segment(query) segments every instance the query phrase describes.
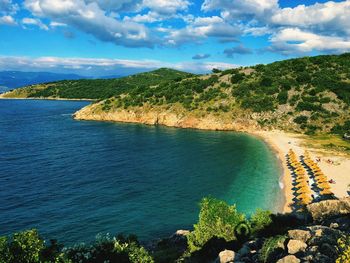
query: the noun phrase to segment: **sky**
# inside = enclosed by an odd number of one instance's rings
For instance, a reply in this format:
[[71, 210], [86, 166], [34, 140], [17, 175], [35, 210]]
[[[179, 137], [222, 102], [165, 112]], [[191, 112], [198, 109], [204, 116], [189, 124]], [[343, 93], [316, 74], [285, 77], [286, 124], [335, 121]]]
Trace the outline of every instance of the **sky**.
[[0, 0], [0, 70], [41, 71], [64, 73], [72, 73], [89, 76], [125, 75], [164, 67], [204, 74], [214, 68], [222, 69], [266, 63], [289, 58], [322, 54], [337, 54], [350, 51], [350, 1], [276, 0], [127, 0]]

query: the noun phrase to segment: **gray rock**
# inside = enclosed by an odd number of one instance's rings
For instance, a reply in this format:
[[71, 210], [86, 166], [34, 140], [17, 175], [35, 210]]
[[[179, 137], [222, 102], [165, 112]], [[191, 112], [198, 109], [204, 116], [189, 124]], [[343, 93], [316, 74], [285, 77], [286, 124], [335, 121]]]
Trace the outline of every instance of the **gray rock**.
[[330, 228], [335, 228], [335, 229], [339, 228], [339, 224], [337, 223], [331, 223], [330, 226]]
[[297, 230], [289, 230], [288, 232], [288, 236], [292, 239], [298, 240], [302, 241], [306, 243], [311, 237], [311, 235], [310, 231], [306, 230], [301, 230], [295, 229]]
[[222, 263], [233, 263], [235, 258], [235, 252], [231, 250], [225, 250], [220, 252], [218, 257], [217, 262]]
[[277, 263], [299, 263], [301, 262], [300, 259], [299, 259], [293, 255], [289, 255], [283, 258], [278, 260]]
[[315, 221], [321, 221], [328, 217], [332, 217], [337, 216], [346, 215], [350, 213], [350, 197], [349, 197], [338, 200], [327, 200], [315, 203], [309, 204], [307, 207], [307, 209], [310, 213], [312, 217]]
[[307, 248], [307, 244], [305, 242], [298, 240], [290, 239], [287, 245], [289, 255], [290, 254], [295, 254], [299, 252], [305, 252], [306, 248]]

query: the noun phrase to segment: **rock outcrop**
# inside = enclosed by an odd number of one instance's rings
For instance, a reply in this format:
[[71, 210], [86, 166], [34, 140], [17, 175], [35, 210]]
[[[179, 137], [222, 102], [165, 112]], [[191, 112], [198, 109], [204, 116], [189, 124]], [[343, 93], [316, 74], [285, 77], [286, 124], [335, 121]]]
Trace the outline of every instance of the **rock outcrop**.
[[246, 131], [255, 127], [258, 127], [255, 120], [236, 118], [230, 114], [217, 116], [214, 114], [204, 114], [206, 115], [194, 114], [193, 112], [182, 110], [167, 109], [151, 107], [140, 107], [132, 109], [118, 109], [114, 111], [103, 111], [99, 108], [102, 106], [95, 102], [95, 104], [89, 105], [78, 111], [74, 114], [74, 118], [80, 120], [108, 121], [132, 123], [140, 123], [150, 125], [162, 125], [171, 127], [200, 129], [207, 130], [223, 130]]

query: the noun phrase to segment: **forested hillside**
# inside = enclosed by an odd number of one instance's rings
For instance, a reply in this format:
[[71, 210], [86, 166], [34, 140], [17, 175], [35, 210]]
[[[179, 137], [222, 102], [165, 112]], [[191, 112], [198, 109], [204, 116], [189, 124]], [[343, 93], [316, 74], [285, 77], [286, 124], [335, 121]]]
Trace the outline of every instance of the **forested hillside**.
[[120, 79], [63, 81], [31, 86], [5, 94], [4, 97], [44, 97], [106, 100], [97, 104], [102, 112], [114, 112], [124, 109], [141, 109], [146, 106], [160, 110], [175, 108], [179, 112], [202, 115], [212, 115], [218, 118], [245, 119], [252, 120], [262, 127], [266, 128], [270, 127], [313, 134], [320, 132], [330, 132], [342, 134], [350, 129], [350, 53], [345, 54], [298, 58], [277, 62], [271, 64], [237, 68], [223, 71], [215, 70], [210, 75], [195, 75], [169, 69], [161, 69], [151, 72], [139, 74]]
[[133, 75], [127, 77], [115, 79], [91, 79], [69, 80], [33, 85], [15, 90], [3, 96], [8, 97], [33, 98], [43, 97], [48, 98], [88, 99], [103, 99], [119, 95], [125, 92], [143, 92], [148, 87], [166, 82], [179, 81], [184, 78], [193, 76], [192, 74], [174, 70], [162, 68], [154, 71]]

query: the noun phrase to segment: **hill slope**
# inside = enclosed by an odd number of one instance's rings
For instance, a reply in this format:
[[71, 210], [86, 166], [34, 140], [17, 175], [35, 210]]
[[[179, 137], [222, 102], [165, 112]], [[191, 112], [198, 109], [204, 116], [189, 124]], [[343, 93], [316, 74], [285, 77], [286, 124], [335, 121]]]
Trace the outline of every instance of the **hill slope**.
[[76, 114], [76, 118], [148, 123], [149, 124], [162, 124], [170, 126], [228, 130], [241, 130], [258, 127], [263, 128], [277, 128], [290, 131], [304, 132], [310, 134], [321, 132], [343, 133], [350, 128], [350, 54], [310, 57], [287, 60], [270, 64], [229, 70], [204, 76], [196, 76], [179, 81], [168, 81], [155, 86], [130, 91], [126, 89], [124, 93], [87, 107]]
[[117, 96], [125, 92], [142, 92], [147, 87], [160, 84], [160, 83], [172, 81], [178, 81], [184, 78], [192, 76], [192, 74], [174, 70], [162, 68], [154, 71], [134, 75], [122, 78], [114, 79], [91, 79], [69, 80], [34, 85], [14, 90], [3, 95], [4, 98], [55, 98], [78, 99], [101, 99], [108, 98], [112, 96]]
[[264, 65], [219, 71], [209, 75], [200, 76], [168, 69], [160, 69], [155, 71], [112, 80], [89, 80], [63, 81], [31, 86], [8, 93], [2, 97], [37, 97], [91, 99], [104, 99], [79, 111], [76, 115], [76, 119], [121, 121], [128, 122], [138, 122], [150, 124], [163, 124], [169, 126], [227, 130], [243, 130], [255, 128], [276, 128], [289, 131], [303, 132], [308, 134], [330, 132], [342, 134], [350, 129], [350, 52], [342, 55], [335, 55], [308, 57], [287, 60]]

